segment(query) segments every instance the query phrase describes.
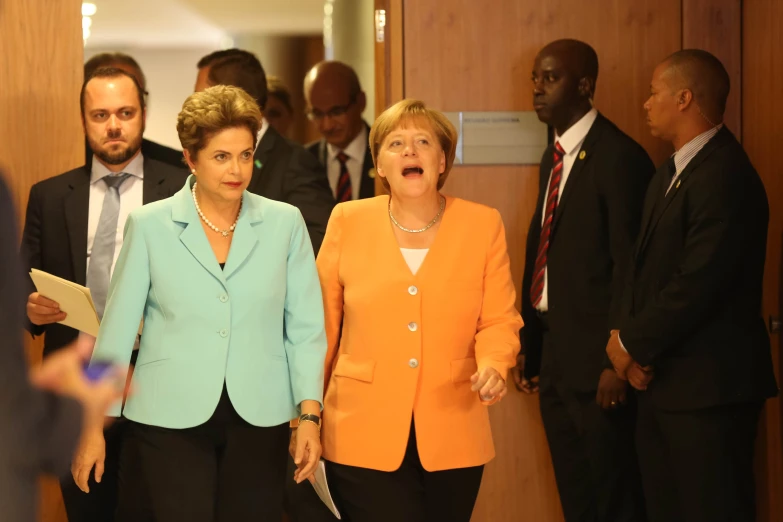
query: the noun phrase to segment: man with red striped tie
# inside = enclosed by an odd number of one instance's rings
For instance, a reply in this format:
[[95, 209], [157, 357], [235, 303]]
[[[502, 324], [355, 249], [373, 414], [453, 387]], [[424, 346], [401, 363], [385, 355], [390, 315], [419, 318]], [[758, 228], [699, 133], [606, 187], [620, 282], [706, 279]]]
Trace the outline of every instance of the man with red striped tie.
[[307, 114], [323, 138], [306, 146], [325, 168], [330, 186], [338, 203], [346, 201], [375, 196], [375, 177], [372, 158], [368, 145], [369, 125], [361, 118], [366, 106], [366, 96], [362, 89], [356, 72], [345, 63], [334, 61], [325, 61], [317, 64], [309, 71], [304, 80], [304, 91], [307, 104]]
[[593, 108], [592, 102], [598, 71], [598, 56], [588, 44], [573, 40], [560, 40], [547, 45], [536, 57], [532, 75], [534, 108], [540, 120], [551, 126], [555, 138], [541, 160], [539, 200], [529, 229], [522, 299], [525, 326], [521, 332], [523, 352], [513, 373], [518, 388], [531, 394], [540, 390], [541, 413], [548, 440], [566, 522], [644, 522], [644, 507], [633, 442], [635, 404], [626, 382], [618, 377], [603, 352], [608, 338], [618, 319], [623, 278], [639, 228], [642, 203], [654, 166], [644, 149]]

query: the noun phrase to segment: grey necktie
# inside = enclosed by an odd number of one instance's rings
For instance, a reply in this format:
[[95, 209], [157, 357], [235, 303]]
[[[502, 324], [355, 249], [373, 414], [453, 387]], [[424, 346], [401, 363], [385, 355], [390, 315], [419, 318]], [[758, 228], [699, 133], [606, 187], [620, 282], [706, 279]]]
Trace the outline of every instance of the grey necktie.
[[91, 292], [98, 316], [102, 318], [104, 312], [114, 256], [115, 251], [117, 228], [120, 205], [119, 187], [131, 175], [124, 173], [123, 174], [106, 176], [102, 178], [107, 187], [98, 225], [93, 243], [87, 275], [87, 285]]

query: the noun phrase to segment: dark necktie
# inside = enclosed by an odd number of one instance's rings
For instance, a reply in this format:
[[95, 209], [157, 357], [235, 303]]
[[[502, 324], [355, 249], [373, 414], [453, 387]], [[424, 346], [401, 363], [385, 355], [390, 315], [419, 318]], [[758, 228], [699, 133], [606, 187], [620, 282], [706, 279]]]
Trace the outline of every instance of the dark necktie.
[[666, 165], [666, 181], [664, 189], [664, 196], [668, 194], [669, 189], [671, 188], [673, 179], [676, 175], [676, 166], [674, 156], [670, 156], [667, 160]]
[[542, 226], [537, 256], [534, 267], [533, 278], [530, 297], [534, 308], [538, 306], [543, 297], [548, 248], [550, 243], [551, 232], [553, 221], [559, 198], [559, 191], [563, 170], [563, 163], [564, 151], [559, 142], [556, 142], [553, 153], [554, 159], [552, 172], [548, 190], [548, 195], [546, 201], [546, 209], [544, 221]]
[[340, 164], [340, 172], [337, 185], [336, 194], [336, 198], [337, 202], [343, 202], [352, 200], [352, 188], [350, 174], [348, 170], [347, 163], [349, 156], [342, 151], [337, 154], [337, 159]]

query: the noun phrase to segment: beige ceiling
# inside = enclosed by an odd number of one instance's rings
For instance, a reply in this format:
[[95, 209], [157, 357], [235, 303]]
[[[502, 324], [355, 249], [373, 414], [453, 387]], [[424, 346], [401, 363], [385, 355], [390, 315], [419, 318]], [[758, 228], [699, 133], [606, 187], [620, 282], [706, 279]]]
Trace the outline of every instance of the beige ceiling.
[[318, 34], [322, 32], [324, 0], [89, 0], [97, 6], [97, 12], [92, 18], [91, 34], [86, 47], [98, 47], [113, 46], [119, 48], [128, 46], [139, 47], [210, 47], [230, 45], [230, 37], [242, 34]]

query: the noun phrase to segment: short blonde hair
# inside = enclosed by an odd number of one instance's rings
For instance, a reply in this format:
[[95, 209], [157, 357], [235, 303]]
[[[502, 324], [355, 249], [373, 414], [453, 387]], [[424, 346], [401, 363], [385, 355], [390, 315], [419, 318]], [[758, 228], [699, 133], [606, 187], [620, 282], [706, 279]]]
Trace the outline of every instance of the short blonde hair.
[[[440, 174], [438, 181], [437, 188], [442, 188], [454, 163], [458, 134], [453, 124], [441, 112], [427, 107], [423, 101], [412, 99], [404, 99], [384, 111], [375, 121], [370, 131], [369, 138], [369, 144], [373, 161], [377, 170], [378, 164], [378, 157], [382, 143], [390, 133], [401, 126], [412, 125], [423, 121], [431, 127], [445, 155], [446, 163], [444, 172]], [[382, 176], [381, 181], [388, 192], [390, 188], [388, 181]]]
[[253, 98], [240, 88], [231, 86], [217, 85], [193, 94], [186, 99], [177, 118], [177, 129], [181, 145], [194, 159], [213, 135], [228, 128], [245, 128], [252, 134], [254, 147], [256, 143], [258, 131], [261, 125], [262, 117], [259, 107]]

